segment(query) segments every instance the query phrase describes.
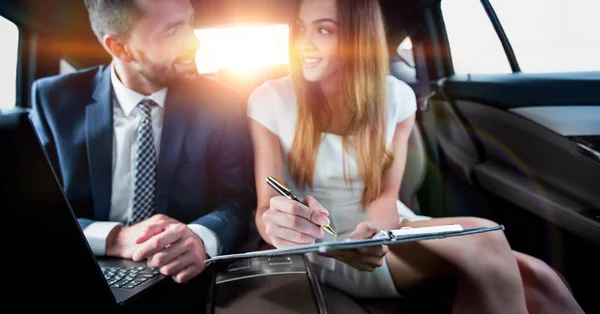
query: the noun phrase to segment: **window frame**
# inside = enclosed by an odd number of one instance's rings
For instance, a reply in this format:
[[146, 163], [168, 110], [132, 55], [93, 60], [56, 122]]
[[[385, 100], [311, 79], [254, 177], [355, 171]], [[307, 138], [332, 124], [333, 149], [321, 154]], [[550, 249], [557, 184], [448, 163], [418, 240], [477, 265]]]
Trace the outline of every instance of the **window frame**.
[[480, 4], [481, 3], [489, 18], [504, 49], [505, 53], [507, 57], [513, 73], [521, 72], [517, 59], [511, 44], [498, 17], [489, 0], [480, 0]]
[[[512, 74], [521, 73], [521, 69], [517, 60], [516, 56], [502, 25], [489, 0], [479, 0], [479, 1], [483, 8], [495, 31], [496, 35], [500, 41], [512, 72]], [[445, 77], [456, 74], [454, 68], [452, 56], [447, 31], [445, 26], [444, 17], [441, 7], [441, 1], [451, 1], [449, 0], [442, 0], [437, 3], [435, 10], [435, 14], [439, 23], [437, 23], [436, 32], [438, 36], [438, 39], [444, 48], [443, 55], [449, 56], [446, 58], [442, 58], [446, 66], [443, 72], [440, 77]], [[480, 75], [477, 73], [467, 74], [470, 75]], [[507, 74], [498, 74], [502, 76]]]

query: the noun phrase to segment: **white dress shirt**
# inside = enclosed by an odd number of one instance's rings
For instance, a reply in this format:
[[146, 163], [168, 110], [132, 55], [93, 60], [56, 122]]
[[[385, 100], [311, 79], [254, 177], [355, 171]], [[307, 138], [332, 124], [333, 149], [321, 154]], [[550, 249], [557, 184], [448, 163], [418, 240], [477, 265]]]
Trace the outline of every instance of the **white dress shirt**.
[[[84, 228], [84, 233], [95, 255], [102, 256], [106, 254], [106, 239], [113, 228], [119, 225], [124, 225], [132, 214], [134, 191], [133, 181], [135, 174], [136, 144], [137, 132], [140, 120], [140, 116], [137, 106], [146, 96], [129, 89], [121, 82], [116, 74], [114, 65], [111, 65], [111, 82], [113, 89], [113, 127], [114, 131], [113, 148], [111, 208], [108, 222], [95, 222]], [[151, 113], [153, 137], [157, 155], [157, 160], [159, 160], [160, 145], [167, 89], [165, 88], [147, 97], [159, 105], [152, 108]], [[220, 244], [215, 233], [204, 226], [197, 224], [188, 224], [189, 228], [203, 240], [206, 253], [210, 256], [216, 256], [221, 252]]]

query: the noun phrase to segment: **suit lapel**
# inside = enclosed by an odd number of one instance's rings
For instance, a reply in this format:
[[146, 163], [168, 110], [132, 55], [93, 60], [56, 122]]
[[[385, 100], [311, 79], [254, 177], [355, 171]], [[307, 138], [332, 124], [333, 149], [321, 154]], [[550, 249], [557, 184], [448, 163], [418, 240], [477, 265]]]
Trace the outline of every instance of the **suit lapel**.
[[168, 208], [169, 190], [171, 183], [182, 153], [182, 146], [188, 119], [185, 112], [187, 98], [175, 88], [170, 86], [165, 104], [165, 112], [161, 137], [160, 152], [158, 163], [157, 184], [157, 212], [164, 214]]
[[112, 175], [113, 133], [111, 85], [110, 80], [110, 67], [106, 67], [96, 78], [95, 83], [95, 89], [92, 97], [92, 101], [86, 106], [86, 139], [90, 172], [92, 194], [94, 205], [95, 220], [108, 221], [111, 203]]

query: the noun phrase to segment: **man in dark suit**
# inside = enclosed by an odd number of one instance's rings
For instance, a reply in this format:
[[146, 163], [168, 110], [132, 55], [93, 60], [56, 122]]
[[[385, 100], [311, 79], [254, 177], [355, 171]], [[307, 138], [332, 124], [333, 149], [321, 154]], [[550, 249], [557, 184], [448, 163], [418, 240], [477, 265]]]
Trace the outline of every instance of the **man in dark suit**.
[[40, 79], [33, 84], [32, 119], [46, 151], [60, 177], [67, 196], [90, 245], [96, 255], [145, 260], [178, 283], [185, 283], [203, 271], [205, 258], [232, 251], [245, 230], [255, 203], [251, 175], [250, 152], [243, 123], [241, 100], [230, 90], [208, 79], [199, 77], [195, 64], [195, 53], [199, 45], [194, 35], [194, 9], [189, 0], [85, 0], [93, 30], [114, 61], [109, 65], [84, 69], [72, 74]]

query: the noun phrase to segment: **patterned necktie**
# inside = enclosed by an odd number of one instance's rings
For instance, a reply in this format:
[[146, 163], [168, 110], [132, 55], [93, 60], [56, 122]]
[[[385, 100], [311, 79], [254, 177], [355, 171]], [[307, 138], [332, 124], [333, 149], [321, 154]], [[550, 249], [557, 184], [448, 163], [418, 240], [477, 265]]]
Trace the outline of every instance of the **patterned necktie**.
[[151, 217], [155, 211], [156, 164], [156, 154], [152, 129], [151, 114], [151, 110], [155, 103], [149, 99], [143, 99], [137, 106], [141, 117], [140, 124], [138, 128], [136, 152], [134, 190], [133, 211], [127, 225], [131, 225]]

